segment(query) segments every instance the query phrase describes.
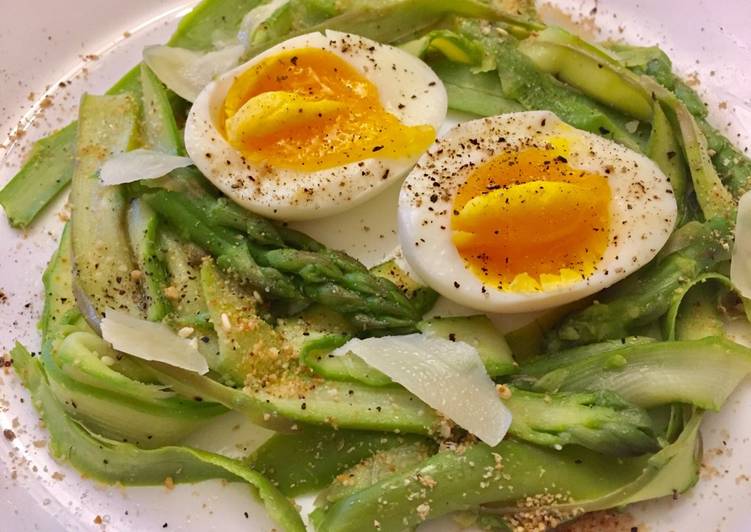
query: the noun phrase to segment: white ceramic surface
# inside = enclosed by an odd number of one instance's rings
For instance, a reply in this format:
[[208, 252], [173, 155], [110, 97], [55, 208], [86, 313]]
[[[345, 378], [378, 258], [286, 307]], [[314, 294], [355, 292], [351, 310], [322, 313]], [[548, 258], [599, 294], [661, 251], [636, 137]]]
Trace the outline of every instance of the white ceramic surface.
[[[81, 92], [102, 92], [139, 60], [143, 45], [163, 42], [191, 3], [183, 0], [70, 0], [63, 2], [40, 0], [0, 0], [0, 184], [10, 179], [33, 139], [73, 119]], [[11, 371], [0, 369], [0, 430], [11, 429], [17, 437], [11, 441], [0, 435], [0, 531], [53, 530], [268, 530], [272, 528], [261, 507], [249, 497], [246, 487], [212, 482], [189, 486], [124, 489], [95, 485], [47, 456], [45, 435], [27, 398]], [[644, 44], [661, 43], [682, 73], [701, 79], [701, 89], [709, 94], [710, 109], [717, 125], [727, 128], [741, 147], [751, 142], [751, 3], [745, 0], [641, 0], [559, 0], [553, 3], [583, 19], [587, 29], [592, 21], [610, 36]], [[640, 505], [628, 511], [633, 517], [621, 519], [621, 527], [647, 524], [650, 531], [717, 530], [739, 532], [751, 529], [751, 385], [747, 383], [733, 395], [721, 414], [709, 415], [704, 425], [705, 464], [700, 485], [676, 501], [666, 500]], [[64, 198], [49, 210], [45, 219], [26, 234], [15, 232], [0, 215], [0, 289], [7, 299], [0, 298], [0, 357], [18, 340], [35, 349], [39, 342], [35, 324], [41, 308], [41, 274], [61, 229]], [[304, 225], [306, 231], [373, 264], [395, 246], [396, 187], [356, 212]], [[241, 454], [261, 442], [266, 434], [233, 415], [192, 439], [192, 444], [221, 452]], [[450, 530], [446, 522], [428, 525], [425, 530]]]

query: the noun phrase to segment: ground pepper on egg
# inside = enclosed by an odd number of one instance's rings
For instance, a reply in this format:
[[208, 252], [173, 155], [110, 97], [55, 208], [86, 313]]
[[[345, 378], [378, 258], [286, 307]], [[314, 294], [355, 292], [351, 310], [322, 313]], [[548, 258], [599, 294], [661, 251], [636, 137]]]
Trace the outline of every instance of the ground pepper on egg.
[[465, 261], [473, 272], [502, 289], [525, 291], [551, 287], [586, 278], [594, 269], [608, 243], [610, 190], [607, 180], [601, 175], [572, 168], [560, 149], [551, 144], [541, 147], [531, 144], [517, 151], [505, 152], [474, 169], [458, 192], [454, 201], [452, 215], [453, 241]]
[[224, 104], [226, 134], [229, 142], [252, 160], [262, 160], [274, 166], [302, 170], [319, 170], [374, 157], [396, 158], [416, 155], [424, 151], [435, 139], [435, 128], [429, 125], [407, 126], [382, 106], [376, 85], [337, 55], [329, 51], [309, 47], [290, 50], [267, 58], [238, 76], [228, 92]]

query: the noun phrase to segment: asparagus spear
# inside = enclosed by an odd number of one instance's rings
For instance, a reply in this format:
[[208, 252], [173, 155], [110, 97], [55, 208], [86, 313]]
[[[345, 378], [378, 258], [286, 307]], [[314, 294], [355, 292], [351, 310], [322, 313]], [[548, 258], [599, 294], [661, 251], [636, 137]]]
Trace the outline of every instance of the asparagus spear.
[[148, 66], [141, 64], [140, 72], [142, 114], [142, 125], [144, 140], [144, 147], [150, 149], [173, 155], [183, 155], [182, 140], [177, 127], [175, 117], [169, 101], [169, 93]]
[[[219, 267], [246, 282], [264, 298], [294, 301], [307, 300], [319, 303], [343, 314], [362, 332], [397, 330], [411, 331], [421, 317], [421, 313], [391, 281], [371, 274], [361, 263], [343, 253], [328, 249], [306, 237], [285, 228], [281, 228], [224, 201], [204, 197], [192, 198], [175, 191], [151, 189], [141, 197], [178, 232], [216, 257]], [[229, 230], [226, 226], [240, 229], [248, 235], [249, 242], [233, 230]], [[272, 247], [290, 241], [301, 250], [293, 247]]]
[[[638, 120], [649, 121], [652, 117], [652, 104], [649, 94], [632, 74], [619, 65], [603, 60], [602, 56], [587, 53], [576, 45], [587, 46], [584, 42], [565, 44], [546, 39], [546, 32], [520, 42], [519, 50], [531, 60], [541, 71], [550, 73], [604, 104]], [[588, 61], [582, 58], [593, 59]]]
[[704, 117], [708, 114], [706, 107], [697, 94], [677, 76], [673, 72], [671, 59], [657, 46], [644, 47], [628, 45], [617, 43], [610, 43], [609, 47], [615, 55], [618, 63], [622, 64], [638, 75], [647, 75], [653, 78], [661, 85], [675, 94], [697, 118]]
[[271, 325], [257, 317], [256, 308], [259, 304], [252, 295], [236, 289], [227, 280], [223, 279], [210, 261], [205, 261], [201, 268], [200, 277], [203, 294], [218, 340], [219, 354], [208, 359], [209, 367], [220, 375], [222, 381], [234, 386], [254, 385], [259, 381], [270, 378], [276, 373], [288, 367], [290, 361], [284, 350], [284, 339]]
[[137, 103], [129, 94], [117, 96], [99, 96], [85, 95], [81, 100], [75, 171], [72, 184], [71, 201], [73, 206], [71, 224], [74, 261], [74, 281], [77, 302], [87, 320], [95, 329], [106, 308], [123, 309], [136, 316], [143, 314], [143, 299], [140, 286], [131, 274], [137, 267], [130, 250], [127, 233], [124, 227], [127, 205], [121, 186], [103, 186], [98, 179], [97, 172], [106, 159], [112, 155], [132, 149], [137, 137]]
[[[378, 450], [339, 474], [330, 484], [328, 488], [321, 492], [316, 499], [316, 506], [333, 503], [381, 481], [385, 479], [412, 469], [435, 453], [437, 446], [433, 441], [426, 439], [412, 439], [400, 438], [401, 442], [393, 442], [393, 435], [391, 441], [384, 438], [384, 442], [392, 443], [392, 445]], [[317, 521], [315, 515], [311, 515], [311, 522]]]
[[589, 344], [571, 348], [551, 354], [540, 354], [524, 362], [520, 368], [521, 381], [526, 381], [528, 377], [538, 377], [566, 365], [574, 364], [580, 361], [612, 351], [616, 351], [624, 347], [656, 342], [654, 338], [635, 336]]
[[245, 233], [253, 242], [263, 246], [273, 246], [284, 247], [284, 242], [276, 227], [269, 221], [246, 210], [224, 197], [214, 201], [206, 199], [204, 203], [207, 217], [214, 225], [232, 228]]
[[162, 258], [158, 243], [159, 237], [158, 219], [153, 211], [136, 198], [131, 204], [127, 213], [127, 224], [129, 239], [136, 261], [138, 268], [142, 275], [142, 284], [146, 297], [147, 319], [154, 321], [160, 321], [171, 311], [171, 304], [166, 296], [165, 291], [168, 285], [168, 274]]
[[651, 427], [653, 422], [645, 411], [629, 403], [616, 394], [608, 391], [549, 394], [531, 392], [509, 386], [510, 397], [503, 402], [512, 413], [513, 419], [509, 432], [511, 436], [533, 443], [558, 449], [570, 444], [576, 444], [604, 454], [619, 456], [634, 456], [659, 450], [659, 446]]
[[642, 82], [648, 89], [652, 91], [653, 97], [672, 111], [682, 138], [683, 153], [690, 171], [697, 200], [706, 219], [717, 217], [722, 217], [731, 222], [735, 219], [736, 203], [730, 192], [726, 189], [713, 165], [706, 139], [699, 126], [697, 121], [684, 104], [668, 91], [647, 77], [643, 77]]
[[723, 297], [733, 290], [733, 285], [729, 278], [719, 273], [709, 272], [699, 277], [676, 294], [666, 316], [665, 323], [665, 335], [667, 339], [699, 339], [711, 336], [724, 336], [727, 318], [723, 316], [720, 307]]
[[294, 299], [299, 297], [299, 293], [294, 285], [276, 270], [259, 266], [253, 259], [244, 240], [240, 234], [213, 226], [206, 217], [203, 210], [177, 191], [153, 190], [142, 195], [143, 200], [149, 205], [186, 239], [194, 242], [216, 257], [219, 267], [251, 285], [265, 296], [286, 299]]
[[547, 333], [569, 314], [591, 305], [592, 298], [586, 298], [581, 300], [547, 310], [542, 313], [532, 321], [518, 328], [507, 333], [505, 337], [517, 362], [523, 363], [533, 357], [545, 352], [545, 341]]
[[736, 200], [751, 188], [751, 159], [748, 155], [737, 148], [723, 135], [719, 132], [705, 120], [699, 118], [699, 125], [706, 139], [713, 163], [717, 172], [725, 185], [729, 188]]
[[74, 170], [74, 160], [75, 142], [77, 126], [73, 123], [41, 140], [35, 144], [27, 162], [8, 184], [0, 192], [0, 201], [12, 226], [24, 229], [33, 221], [39, 212], [64, 188], [70, 183]]
[[51, 349], [44, 350], [40, 359], [49, 382], [50, 389], [72, 417], [100, 435], [122, 441], [128, 441], [144, 448], [152, 448], [175, 443], [199, 429], [213, 418], [226, 412], [225, 408], [217, 404], [198, 402], [191, 398], [180, 397], [164, 390], [160, 384], [145, 384], [121, 374], [103, 362], [102, 358], [115, 360], [123, 355], [117, 353], [105, 342], [93, 333], [76, 331], [69, 334]]
[[179, 325], [178, 328], [189, 326], [200, 329], [201, 333], [214, 332], [209, 319], [209, 315], [200, 280], [200, 263], [203, 259], [203, 254], [198, 248], [192, 249], [193, 244], [181, 242], [171, 231], [161, 231], [159, 245], [163, 252], [164, 262], [169, 273], [170, 283], [177, 291], [177, 297], [171, 314], [166, 319], [172, 325]]
[[351, 338], [347, 335], [333, 334], [327, 334], [318, 338], [305, 342], [300, 351], [299, 358], [301, 362], [326, 379], [349, 382], [358, 382], [374, 387], [391, 385], [393, 382], [388, 376], [366, 364], [362, 359], [351, 353], [335, 357], [329, 356], [333, 350], [343, 345]]
[[424, 315], [432, 309], [439, 297], [437, 292], [430, 288], [416, 281], [397, 263], [395, 259], [391, 259], [370, 268], [370, 273], [378, 277], [382, 277], [393, 283], [404, 295], [408, 297], [418, 315]]
[[677, 206], [678, 215], [676, 221], [676, 226], [681, 226], [686, 221], [687, 215], [686, 201], [690, 190], [690, 183], [685, 159], [671, 124], [660, 104], [655, 104], [652, 120], [652, 130], [647, 150], [648, 156], [656, 163], [669, 179], [672, 187]]

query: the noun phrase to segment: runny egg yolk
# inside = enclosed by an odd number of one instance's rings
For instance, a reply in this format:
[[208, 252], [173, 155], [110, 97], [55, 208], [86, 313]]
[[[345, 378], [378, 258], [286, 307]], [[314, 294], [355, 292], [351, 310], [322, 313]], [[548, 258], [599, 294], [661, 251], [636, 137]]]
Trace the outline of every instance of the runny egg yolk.
[[543, 291], [584, 279], [593, 273], [609, 242], [611, 192], [606, 176], [575, 169], [567, 162], [565, 146], [548, 146], [544, 148], [524, 147], [518, 151], [505, 152], [480, 165], [471, 172], [454, 199], [452, 218], [453, 241], [467, 267], [486, 284], [507, 291], [522, 292]]
[[301, 171], [315, 171], [373, 158], [393, 158], [412, 157], [424, 151], [435, 139], [435, 129], [429, 125], [407, 126], [392, 114], [386, 111], [381, 103], [377, 87], [350, 64], [334, 53], [316, 48], [304, 48], [288, 51], [266, 58], [237, 77], [227, 94], [224, 103], [226, 139], [249, 160]]

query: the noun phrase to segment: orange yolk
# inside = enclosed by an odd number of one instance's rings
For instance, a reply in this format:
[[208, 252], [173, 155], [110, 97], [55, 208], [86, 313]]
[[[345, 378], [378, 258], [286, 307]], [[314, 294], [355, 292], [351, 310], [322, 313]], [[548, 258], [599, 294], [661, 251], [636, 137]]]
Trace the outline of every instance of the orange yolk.
[[225, 99], [225, 134], [229, 142], [252, 161], [295, 170], [312, 171], [338, 166], [371, 158], [393, 158], [412, 157], [424, 151], [435, 139], [435, 129], [430, 125], [406, 126], [382, 107], [377, 87], [347, 62], [332, 52], [313, 48], [304, 48], [285, 52], [265, 59], [236, 78]]
[[460, 188], [454, 201], [452, 219], [453, 241], [468, 268], [486, 284], [505, 290], [527, 292], [554, 288], [559, 285], [582, 280], [593, 273], [609, 242], [611, 193], [607, 179], [603, 176], [571, 168], [559, 148], [527, 147], [515, 152], [505, 152], [474, 169]]

